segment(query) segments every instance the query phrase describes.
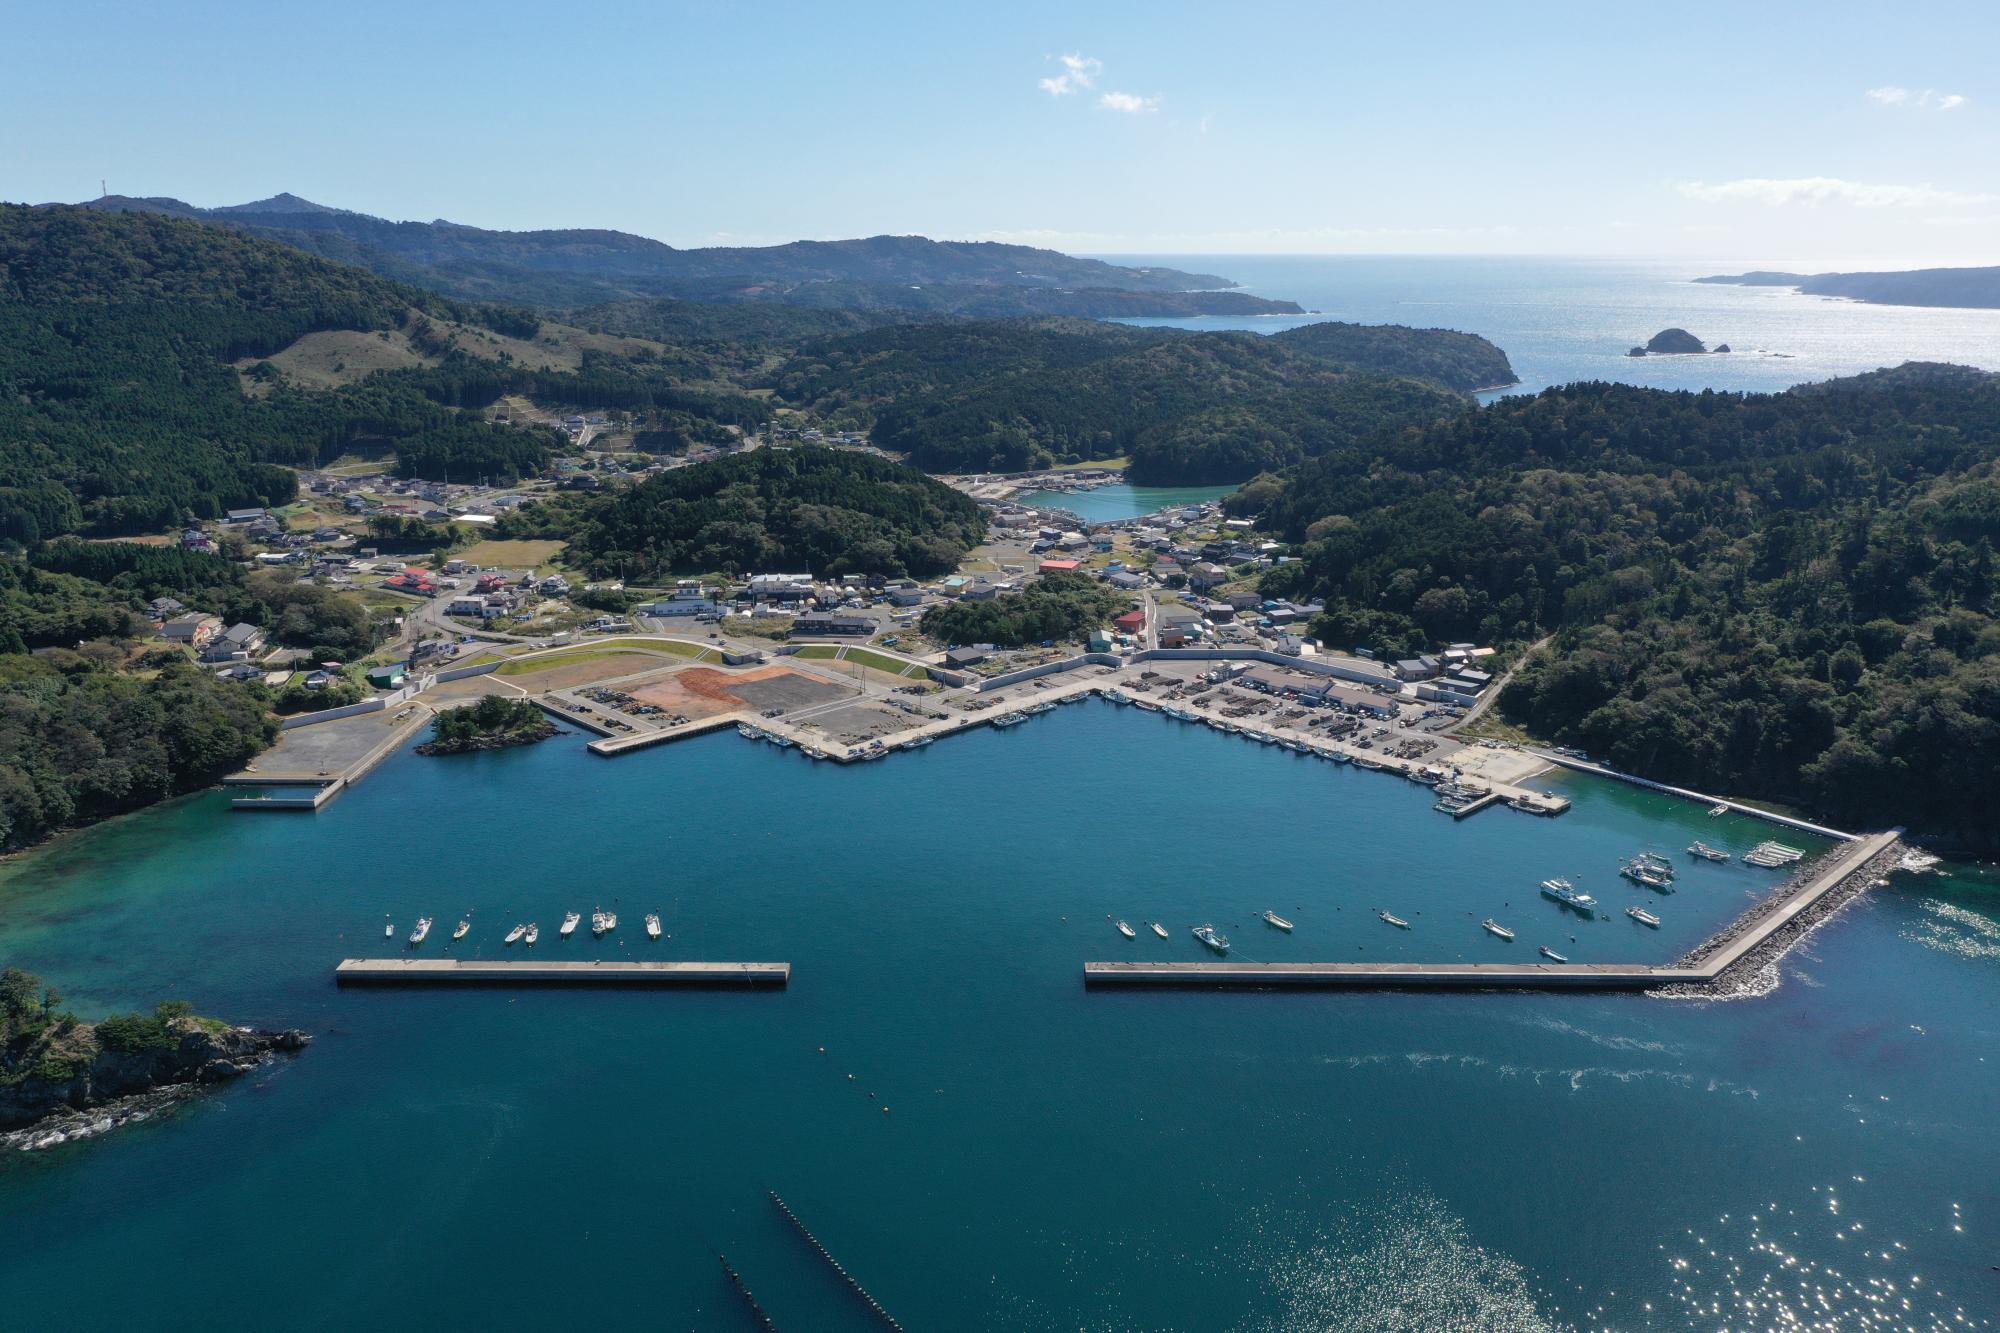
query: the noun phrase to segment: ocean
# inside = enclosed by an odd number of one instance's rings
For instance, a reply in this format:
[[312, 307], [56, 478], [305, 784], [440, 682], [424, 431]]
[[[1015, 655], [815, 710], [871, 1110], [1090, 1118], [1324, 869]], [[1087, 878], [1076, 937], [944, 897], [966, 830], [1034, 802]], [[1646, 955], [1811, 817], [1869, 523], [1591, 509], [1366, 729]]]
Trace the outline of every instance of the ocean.
[[[1790, 289], [1697, 284], [1693, 278], [1753, 270], [1812, 271], [1812, 266], [1773, 260], [1689, 261], [1452, 257], [1127, 256], [1114, 262], [1167, 264], [1223, 274], [1240, 282], [1249, 294], [1299, 302], [1311, 315], [1124, 321], [1136, 324], [1271, 332], [1321, 320], [1447, 328], [1485, 336], [1506, 351], [1521, 381], [1508, 392], [1527, 392], [1578, 380], [1609, 380], [1662, 388], [1767, 392], [1915, 360], [1955, 362], [2000, 371], [2000, 310], [1961, 310], [1875, 305], [1800, 295]], [[1711, 347], [1727, 343], [1729, 354], [1631, 358], [1624, 353], [1668, 326], [1686, 328]]]
[[[2000, 1099], [2000, 880], [1976, 867], [1896, 883], [1862, 898], [1782, 964], [1782, 984], [1760, 998], [1700, 1002], [1629, 995], [1085, 992], [1084, 960], [1200, 957], [1188, 927], [1212, 920], [1247, 958], [1487, 957], [1556, 942], [1577, 959], [1667, 958], [1770, 885], [1742, 864], [1684, 867], [1681, 891], [1662, 900], [1615, 878], [1619, 857], [1700, 837], [1740, 847], [1773, 831], [1617, 783], [1567, 778], [1576, 809], [1553, 821], [1495, 808], [1458, 823], [1432, 812], [1427, 789], [1095, 701], [845, 770], [723, 733], [606, 761], [569, 735], [533, 748], [437, 759], [401, 753], [315, 816], [242, 815], [210, 792], [88, 829], [0, 867], [0, 959], [44, 973], [87, 1016], [179, 996], [232, 1021], [309, 1029], [314, 1045], [158, 1120], [44, 1153], [0, 1155], [0, 1323], [9, 1328], [757, 1328], [716, 1259], [725, 1254], [782, 1330], [879, 1326], [767, 1201], [773, 1190], [906, 1328], [968, 1330], [1969, 1328], [2000, 1316], [2000, 1141], [1990, 1122]], [[381, 921], [436, 916], [431, 955], [463, 912], [476, 924], [463, 952], [493, 956], [508, 924], [538, 919], [544, 956], [647, 955], [640, 914], [664, 914], [663, 957], [791, 960], [783, 993], [337, 990], [336, 961], [382, 951]], [[1534, 891], [1561, 872], [1617, 909], [1606, 922], [1572, 923]], [[559, 913], [604, 903], [625, 921], [607, 943], [552, 941]], [[1111, 917], [1166, 923], [1171, 939], [1119, 937]], [[1621, 915], [1634, 900], [1667, 918], [1657, 936]], [[1489, 913], [1518, 929], [1511, 947], [1478, 929]], [[1268, 906], [1297, 922], [1286, 936], [1255, 919]], [[1383, 906], [1413, 921], [1407, 934], [1374, 919]]]

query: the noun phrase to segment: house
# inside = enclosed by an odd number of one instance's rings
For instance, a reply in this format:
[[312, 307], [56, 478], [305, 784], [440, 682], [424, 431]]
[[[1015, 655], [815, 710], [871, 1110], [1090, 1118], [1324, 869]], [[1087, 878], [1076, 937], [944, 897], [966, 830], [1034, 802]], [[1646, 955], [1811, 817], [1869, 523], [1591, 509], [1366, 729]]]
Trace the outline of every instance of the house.
[[1121, 632], [1136, 635], [1144, 630], [1146, 622], [1146, 613], [1142, 610], [1136, 610], [1115, 618], [1114, 625]]
[[213, 638], [202, 652], [203, 660], [214, 662], [230, 661], [256, 653], [265, 646], [267, 639], [265, 632], [256, 626], [239, 622]]
[[154, 598], [148, 605], [149, 614], [152, 619], [164, 622], [173, 618], [187, 609], [179, 600], [168, 596]]
[[896, 588], [889, 591], [888, 600], [891, 605], [897, 607], [913, 607], [922, 604], [924, 594], [921, 589], [913, 587]]
[[800, 635], [856, 636], [864, 637], [871, 636], [879, 626], [872, 617], [836, 612], [807, 612], [796, 617], [793, 624], [793, 634]]
[[987, 583], [978, 583], [967, 587], [960, 593], [959, 601], [989, 601], [994, 599], [1002, 589], [1002, 585]]
[[1075, 573], [1081, 568], [1081, 562], [1074, 559], [1050, 559], [1041, 561], [1038, 567], [1038, 572], [1042, 574], [1061, 573]]
[[983, 644], [949, 648], [945, 655], [947, 665], [953, 667], [967, 667], [976, 665], [987, 660], [995, 650], [995, 644]]
[[205, 648], [223, 629], [223, 622], [214, 615], [197, 614], [175, 618], [163, 625], [159, 635], [170, 642], [185, 645], [199, 650]]
[[317, 690], [325, 689], [339, 679], [335, 673], [321, 668], [308, 675], [303, 683], [306, 689]]
[[1407, 681], [1427, 680], [1436, 677], [1440, 672], [1440, 663], [1436, 658], [1428, 656], [1418, 658], [1398, 660], [1394, 665], [1394, 671], [1398, 678]]
[[1202, 560], [1187, 570], [1187, 580], [1193, 586], [1200, 589], [1212, 588], [1228, 581], [1232, 577], [1228, 570], [1211, 560]]
[[475, 595], [456, 596], [446, 607], [447, 616], [482, 617], [484, 609], [484, 599]]
[[1179, 587], [1186, 582], [1186, 573], [1182, 565], [1171, 559], [1162, 559], [1155, 562], [1151, 568], [1152, 575], [1167, 587]]
[[399, 689], [403, 684], [407, 676], [406, 664], [397, 663], [370, 669], [367, 673], [367, 679], [370, 685], [380, 689]]
[[1088, 651], [1095, 653], [1110, 653], [1113, 649], [1113, 642], [1112, 635], [1106, 630], [1098, 629], [1091, 632], [1088, 639]]
[[1104, 576], [1104, 583], [1121, 591], [1137, 591], [1145, 586], [1145, 579], [1138, 575], [1127, 571], [1114, 571]]
[[644, 614], [660, 617], [696, 616], [716, 610], [718, 605], [712, 596], [710, 590], [697, 584], [681, 584], [671, 597], [656, 602], [644, 610]]
[[225, 521], [230, 524], [253, 523], [270, 518], [265, 508], [228, 509]]

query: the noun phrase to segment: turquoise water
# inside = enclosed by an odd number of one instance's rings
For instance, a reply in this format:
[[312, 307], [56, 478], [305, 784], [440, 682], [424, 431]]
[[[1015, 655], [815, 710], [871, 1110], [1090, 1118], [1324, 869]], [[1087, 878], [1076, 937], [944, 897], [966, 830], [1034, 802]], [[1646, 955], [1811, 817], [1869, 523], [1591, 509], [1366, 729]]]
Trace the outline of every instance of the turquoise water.
[[[1505, 948], [1475, 926], [1489, 910], [1521, 929], [1515, 950], [1570, 932], [1578, 958], [1667, 957], [1770, 880], [1751, 870], [1686, 868], [1659, 938], [1623, 919], [1572, 927], [1532, 893], [1539, 877], [1569, 872], [1613, 906], [1650, 898], [1612, 878], [1619, 854], [1764, 834], [1622, 786], [1575, 780], [1576, 811], [1548, 821], [1496, 809], [1453, 824], [1409, 784], [1094, 702], [847, 770], [722, 734], [605, 762], [569, 736], [525, 751], [391, 762], [316, 816], [233, 815], [211, 794], [102, 826], [12, 864], [0, 880], [0, 957], [48, 974], [86, 1014], [183, 995], [210, 1014], [316, 1032], [310, 1051], [156, 1122], [53, 1152], [0, 1158], [0, 1276], [9, 1327], [550, 1327], [750, 1328], [713, 1258], [725, 1251], [783, 1329], [861, 1329], [861, 1312], [764, 1201], [773, 1188], [910, 1329], [1769, 1327], [1781, 1309], [1841, 1316], [1840, 1328], [1930, 1327], [1994, 1317], [2000, 1137], [1992, 1134], [2000, 944], [1991, 878], [1900, 880], [1816, 935], [1769, 997], [1723, 1003], [1580, 995], [1085, 993], [1085, 959], [1201, 956], [1186, 927], [1213, 918], [1249, 957], [1482, 956]], [[627, 922], [605, 951], [646, 954], [638, 915], [663, 910], [673, 957], [790, 959], [795, 979], [782, 994], [339, 991], [329, 973], [341, 955], [381, 952], [380, 919], [475, 912], [475, 952], [493, 953], [506, 924], [616, 901]], [[1105, 914], [1167, 923], [1173, 940], [1123, 941]], [[1269, 905], [1298, 921], [1289, 938], [1252, 919]], [[1372, 919], [1378, 903], [1414, 920], [1407, 936]]]
[[1208, 487], [1145, 487], [1119, 483], [1080, 492], [1036, 491], [1018, 497], [1020, 503], [1041, 507], [1068, 509], [1089, 524], [1143, 516], [1167, 509], [1217, 499], [1235, 489], [1230, 486]]
[[[1235, 278], [1252, 294], [1295, 300], [1316, 314], [1307, 316], [1221, 317], [1126, 322], [1197, 328], [1241, 328], [1269, 332], [1325, 319], [1457, 329], [1485, 336], [1506, 351], [1522, 383], [1510, 392], [1528, 392], [1575, 380], [1602, 379], [1663, 388], [1768, 391], [1913, 360], [1948, 361], [2000, 370], [2000, 310], [1952, 310], [1863, 304], [1801, 295], [1789, 289], [1695, 284], [1692, 278], [1760, 269], [1814, 271], [1813, 267], [1774, 259], [1731, 261], [1586, 260], [1507, 257], [1151, 257], [1136, 262], [1191, 264]], [[1729, 344], [1731, 355], [1628, 358], [1623, 353], [1665, 327], [1685, 327], [1710, 345]]]

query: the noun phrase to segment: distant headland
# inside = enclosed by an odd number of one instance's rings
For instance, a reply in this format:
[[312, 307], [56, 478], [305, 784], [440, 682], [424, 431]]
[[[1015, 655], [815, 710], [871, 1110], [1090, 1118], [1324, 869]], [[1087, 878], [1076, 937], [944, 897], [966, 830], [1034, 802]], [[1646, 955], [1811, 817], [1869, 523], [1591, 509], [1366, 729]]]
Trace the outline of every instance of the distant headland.
[[1802, 274], [1772, 271], [1753, 271], [1735, 275], [1713, 275], [1694, 280], [1706, 284], [1793, 287], [1803, 294], [1843, 298], [1866, 303], [1965, 308], [2000, 308], [2000, 266], [1972, 268], [1944, 268], [1880, 272]]

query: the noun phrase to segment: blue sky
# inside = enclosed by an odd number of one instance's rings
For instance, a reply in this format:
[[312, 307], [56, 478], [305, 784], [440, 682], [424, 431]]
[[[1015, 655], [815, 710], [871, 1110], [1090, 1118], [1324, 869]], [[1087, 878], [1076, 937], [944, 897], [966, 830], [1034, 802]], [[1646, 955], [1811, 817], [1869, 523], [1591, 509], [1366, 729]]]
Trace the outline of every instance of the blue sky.
[[515, 228], [601, 225], [691, 245], [910, 232], [1114, 253], [1523, 253], [1785, 257], [1824, 265], [2000, 262], [2000, 3], [1970, 3], [1314, 4], [893, 4], [343, 3], [334, 6], [64, 3], [16, 7], [0, 96], [0, 197], [31, 201], [88, 199], [99, 189], [231, 204], [285, 190], [374, 214]]

